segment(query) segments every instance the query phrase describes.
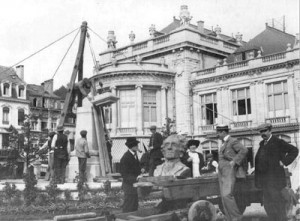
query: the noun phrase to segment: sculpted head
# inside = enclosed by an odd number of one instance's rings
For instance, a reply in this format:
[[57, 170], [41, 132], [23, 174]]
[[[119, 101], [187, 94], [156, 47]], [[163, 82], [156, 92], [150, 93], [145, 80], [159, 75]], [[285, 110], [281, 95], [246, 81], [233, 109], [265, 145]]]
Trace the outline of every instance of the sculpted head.
[[184, 151], [184, 146], [185, 148], [186, 141], [185, 137], [181, 136], [182, 135], [173, 134], [164, 140], [162, 147], [162, 151], [164, 155], [165, 159], [169, 160], [173, 159], [177, 159], [180, 158], [181, 153]]

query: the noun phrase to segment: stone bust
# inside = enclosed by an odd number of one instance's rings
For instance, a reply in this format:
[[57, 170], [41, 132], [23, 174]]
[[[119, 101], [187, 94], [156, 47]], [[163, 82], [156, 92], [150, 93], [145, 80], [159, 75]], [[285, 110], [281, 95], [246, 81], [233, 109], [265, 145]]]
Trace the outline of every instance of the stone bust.
[[166, 176], [187, 177], [191, 177], [191, 172], [189, 168], [184, 164], [180, 161], [180, 158], [181, 154], [184, 150], [185, 143], [185, 139], [182, 135], [173, 134], [164, 140], [162, 147], [162, 151], [165, 159], [165, 162], [157, 167], [154, 172], [154, 176]]

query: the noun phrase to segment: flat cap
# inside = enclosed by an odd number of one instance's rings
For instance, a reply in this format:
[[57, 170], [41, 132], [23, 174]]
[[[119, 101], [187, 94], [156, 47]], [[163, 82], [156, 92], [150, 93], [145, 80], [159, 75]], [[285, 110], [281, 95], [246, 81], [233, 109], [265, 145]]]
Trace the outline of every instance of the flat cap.
[[87, 135], [87, 131], [86, 130], [82, 130], [81, 132], [80, 130], [80, 135], [85, 136]]
[[224, 130], [230, 131], [229, 130], [229, 129], [228, 125], [217, 125], [216, 128], [217, 131]]
[[272, 124], [268, 123], [264, 123], [264, 124], [259, 125], [257, 129], [259, 131], [267, 130], [271, 130], [272, 128]]

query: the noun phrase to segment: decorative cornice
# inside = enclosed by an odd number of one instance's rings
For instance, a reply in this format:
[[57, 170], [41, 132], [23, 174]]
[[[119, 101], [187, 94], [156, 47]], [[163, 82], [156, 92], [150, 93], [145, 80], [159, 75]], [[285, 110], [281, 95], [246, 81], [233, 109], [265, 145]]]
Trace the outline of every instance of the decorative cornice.
[[293, 65], [299, 64], [299, 59], [295, 59], [295, 60], [275, 64], [261, 67], [253, 69], [243, 70], [245, 71], [240, 71], [229, 73], [224, 73], [223, 75], [219, 76], [211, 76], [206, 78], [198, 79], [190, 81], [190, 84], [193, 86], [198, 84], [202, 84], [211, 82], [216, 81], [214, 82], [219, 82], [221, 79], [224, 80], [231, 78], [239, 77], [253, 74], [253, 72], [256, 73], [261, 74], [259, 73], [264, 72], [278, 69], [282, 68], [286, 68], [287, 64], [291, 65], [295, 66]]
[[0, 97], [0, 102], [3, 101], [7, 102], [20, 103], [29, 104], [30, 102], [29, 100], [21, 99], [14, 98], [10, 97], [2, 97], [4, 96]]

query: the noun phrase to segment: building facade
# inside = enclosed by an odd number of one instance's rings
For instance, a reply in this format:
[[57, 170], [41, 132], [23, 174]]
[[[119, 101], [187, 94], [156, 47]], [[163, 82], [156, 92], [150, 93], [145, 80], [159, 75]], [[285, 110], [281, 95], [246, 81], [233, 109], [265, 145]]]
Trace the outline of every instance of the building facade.
[[223, 60], [231, 54], [243, 44], [242, 35], [238, 33], [235, 38], [222, 34], [219, 25], [213, 30], [205, 29], [203, 21], [199, 21], [196, 26], [190, 23], [191, 17], [187, 7], [183, 4], [180, 11], [179, 19], [174, 17], [172, 22], [160, 31], [156, 31], [154, 24], [149, 29], [149, 39], [141, 42], [135, 42], [135, 35], [132, 31], [129, 35], [129, 45], [116, 49], [116, 37], [113, 31], [109, 32], [107, 39], [108, 49], [100, 54], [99, 64], [92, 78], [98, 88], [99, 82], [103, 83], [103, 88], [110, 91], [119, 97], [119, 101], [115, 104], [105, 108], [107, 127], [111, 130], [111, 135], [114, 139], [113, 152], [113, 158], [117, 163], [126, 149], [124, 144], [127, 136], [137, 136], [141, 143], [148, 147], [150, 131], [149, 126], [156, 125], [159, 130], [164, 129], [167, 117], [176, 122], [173, 130], [193, 136], [195, 135], [194, 126], [192, 91], [190, 83], [193, 70], [205, 69], [214, 66], [219, 59]]
[[27, 98], [27, 85], [24, 80], [24, 67], [21, 65], [16, 67], [16, 69], [0, 66], [0, 149], [7, 149], [9, 146], [9, 128], [12, 126], [19, 131], [21, 131], [21, 127], [24, 120], [25, 115], [29, 113], [29, 101], [25, 98]]

